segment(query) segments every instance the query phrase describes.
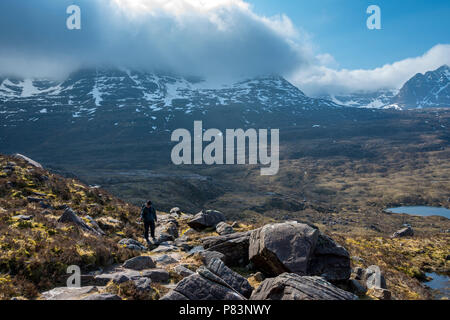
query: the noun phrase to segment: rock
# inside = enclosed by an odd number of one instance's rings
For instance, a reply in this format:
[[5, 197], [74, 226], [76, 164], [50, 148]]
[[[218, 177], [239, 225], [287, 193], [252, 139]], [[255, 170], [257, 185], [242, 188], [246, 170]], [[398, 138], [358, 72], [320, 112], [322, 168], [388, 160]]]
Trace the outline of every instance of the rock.
[[45, 201], [45, 200], [41, 198], [32, 197], [28, 196], [30, 197], [27, 197], [27, 201], [31, 203], [39, 203], [43, 201]]
[[222, 260], [223, 261], [225, 257], [222, 253], [214, 251], [200, 251], [202, 252], [198, 252], [197, 254], [202, 262], [203, 264], [207, 265], [209, 264], [211, 260], [216, 259]]
[[37, 168], [43, 169], [43, 166], [39, 163], [21, 154], [14, 154], [13, 157], [17, 159], [21, 159], [25, 161], [30, 165]]
[[76, 225], [82, 229], [89, 232], [93, 233], [97, 235], [101, 235], [100, 233], [85, 223], [71, 208], [66, 208], [64, 212], [58, 220], [58, 222], [63, 223], [72, 223]]
[[51, 205], [44, 201], [40, 201], [39, 204], [42, 209], [53, 209], [53, 207]]
[[93, 229], [94, 228], [99, 234], [104, 235], [105, 235], [105, 232], [103, 231], [95, 220], [96, 219], [94, 219], [88, 215], [87, 217], [86, 215], [86, 219], [88, 219]]
[[175, 207], [170, 210], [170, 215], [178, 218], [182, 213], [180, 209], [181, 208]]
[[168, 282], [170, 277], [169, 272], [163, 269], [154, 269], [150, 270], [145, 270], [141, 272], [141, 276], [149, 279], [153, 282], [159, 283], [163, 283]]
[[169, 252], [178, 251], [178, 247], [172, 245], [168, 245], [167, 243], [165, 244], [161, 244], [155, 249], [151, 251], [154, 253], [164, 253]]
[[18, 216], [13, 216], [12, 219], [25, 221], [29, 221], [33, 219], [33, 216], [29, 215], [16, 215]]
[[93, 294], [86, 297], [81, 300], [101, 300], [105, 301], [114, 300], [122, 300], [118, 295], [106, 293], [103, 293], [99, 294]]
[[235, 233], [229, 235], [213, 237], [208, 237], [201, 240], [204, 247], [207, 251], [216, 251], [222, 253], [225, 257], [222, 259], [228, 267], [245, 267], [249, 262], [249, 243], [250, 235], [252, 231], [247, 232]]
[[351, 292], [355, 293], [356, 295], [361, 296], [365, 295], [367, 291], [367, 288], [359, 281], [355, 279], [351, 279], [350, 281], [349, 279], [349, 285]]
[[119, 244], [126, 247], [128, 249], [142, 251], [146, 251], [147, 249], [146, 247], [139, 242], [133, 239], [127, 238], [119, 241]]
[[157, 236], [155, 244], [159, 244], [166, 242], [173, 241], [176, 239], [171, 235], [169, 234], [164, 232], [160, 232], [160, 233], [155, 236]]
[[179, 275], [183, 277], [187, 277], [195, 273], [191, 270], [187, 268], [182, 265], [178, 265], [174, 268], [174, 272], [175, 272]]
[[177, 224], [175, 222], [171, 221], [170, 222], [160, 225], [156, 230], [156, 235], [158, 236], [161, 234], [167, 234], [171, 236], [173, 238], [170, 240], [174, 241], [173, 240], [179, 237], [178, 228]]
[[309, 260], [313, 253], [319, 236], [319, 231], [305, 224], [294, 222], [288, 222], [284, 223], [274, 224], [267, 225], [260, 229], [256, 230], [251, 233], [249, 244], [249, 257], [254, 266], [268, 275], [276, 276], [285, 272], [296, 273], [302, 275], [306, 275], [308, 271]]
[[355, 267], [352, 271], [353, 274], [355, 279], [358, 280], [362, 280], [364, 276], [365, 270], [363, 268], [359, 267]]
[[85, 287], [76, 288], [66, 287], [61, 287], [55, 288], [49, 291], [43, 292], [40, 297], [45, 300], [80, 300], [90, 294], [96, 293], [98, 292], [98, 288], [94, 286], [89, 286]]
[[321, 277], [313, 276], [301, 276], [297, 274], [288, 273], [284, 273], [276, 278], [271, 278], [264, 280], [258, 288], [252, 293], [250, 300], [356, 300], [358, 297], [351, 293], [334, 286]]
[[389, 290], [381, 288], [372, 288], [367, 291], [367, 295], [368, 295], [377, 299], [382, 300], [391, 300], [391, 293]]
[[228, 224], [224, 222], [221, 222], [217, 224], [216, 228], [216, 232], [220, 235], [226, 235], [234, 233], [234, 229]]
[[104, 274], [100, 274], [94, 277], [94, 280], [95, 284], [103, 286], [107, 284], [111, 281], [116, 284], [120, 284], [129, 281], [135, 280], [140, 278], [141, 276], [139, 272], [135, 271], [123, 271], [119, 272], [109, 273]]
[[173, 264], [178, 262], [178, 260], [173, 257], [169, 255], [163, 254], [165, 255], [163, 255], [156, 257], [154, 261], [158, 264], [162, 265], [166, 265]]
[[405, 237], [410, 237], [414, 236], [414, 232], [412, 228], [409, 226], [407, 227], [402, 229], [395, 232], [392, 236], [392, 238]]
[[208, 263], [207, 268], [235, 290], [248, 299], [252, 295], [253, 287], [249, 284], [248, 280], [230, 269], [219, 259], [214, 258]]
[[151, 286], [152, 280], [148, 278], [146, 278], [142, 277], [144, 278], [139, 278], [133, 281], [134, 284], [136, 289], [141, 292], [149, 292], [153, 291], [153, 288]]
[[126, 261], [125, 262], [122, 266], [123, 268], [135, 270], [141, 270], [155, 268], [156, 266], [154, 262], [151, 257], [147, 256], [139, 256], [130, 259]]
[[186, 252], [188, 252], [194, 247], [185, 241], [187, 240], [184, 240], [176, 239], [174, 243], [177, 247]]
[[206, 210], [208, 211], [203, 210], [194, 216], [188, 223], [188, 225], [192, 228], [196, 230], [202, 230], [208, 228], [215, 228], [217, 224], [223, 221], [225, 221], [225, 217], [224, 216], [221, 212], [213, 210]]
[[384, 276], [381, 271], [379, 267], [375, 265], [373, 265], [368, 267], [365, 271], [364, 276], [363, 278], [365, 282], [368, 289], [376, 288], [387, 289], [386, 284]]
[[175, 288], [162, 298], [160, 300], [192, 300], [196, 301], [203, 300], [245, 300], [245, 298], [222, 282], [220, 279], [211, 280], [206, 276], [196, 273], [187, 277], [180, 281]]
[[187, 236], [188, 237], [197, 233], [197, 231], [191, 228], [187, 229], [183, 234], [183, 236]]
[[195, 246], [195, 247], [190, 250], [189, 250], [188, 254], [190, 255], [200, 252], [205, 251], [204, 247], [202, 246]]
[[263, 273], [259, 272], [258, 272], [254, 274], [253, 277], [256, 281], [261, 282], [265, 280], [265, 277]]
[[330, 237], [320, 234], [317, 241], [313, 254], [310, 259], [307, 275], [314, 275], [323, 277], [328, 281], [339, 281], [348, 280], [351, 274], [350, 256], [347, 250], [333, 241]]

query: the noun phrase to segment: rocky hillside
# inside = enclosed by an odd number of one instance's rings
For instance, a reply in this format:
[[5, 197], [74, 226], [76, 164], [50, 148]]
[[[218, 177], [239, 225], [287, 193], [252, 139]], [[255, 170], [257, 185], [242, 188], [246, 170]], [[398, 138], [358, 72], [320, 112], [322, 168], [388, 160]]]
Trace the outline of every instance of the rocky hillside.
[[[217, 299], [222, 300], [277, 300], [281, 299], [302, 300], [403, 299], [430, 298], [430, 293], [418, 281], [424, 269], [447, 272], [446, 263], [449, 245], [448, 237], [416, 239], [411, 227], [400, 231], [390, 238], [369, 238], [332, 233], [306, 222], [287, 221], [279, 222], [273, 221], [265, 225], [249, 225], [242, 221], [231, 223], [223, 213], [212, 210], [204, 210], [195, 215], [183, 213], [179, 208], [174, 208], [167, 214], [159, 212], [155, 241], [146, 246], [138, 220], [139, 209], [116, 199], [103, 190], [85, 185], [73, 179], [66, 179], [45, 170], [37, 163], [24, 156], [0, 156], [0, 262], [0, 299], [99, 300], [138, 299], [189, 300]], [[78, 265], [82, 270], [81, 287], [75, 289], [66, 287], [67, 269], [71, 265]]]

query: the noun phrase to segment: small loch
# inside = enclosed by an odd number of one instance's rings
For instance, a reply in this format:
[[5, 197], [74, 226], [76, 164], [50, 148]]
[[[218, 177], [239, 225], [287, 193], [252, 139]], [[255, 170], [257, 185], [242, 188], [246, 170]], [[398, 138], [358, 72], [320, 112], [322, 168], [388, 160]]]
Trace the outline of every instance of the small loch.
[[391, 213], [404, 214], [414, 215], [421, 216], [441, 216], [450, 219], [450, 209], [449, 209], [442, 207], [419, 206], [402, 206], [404, 207], [389, 208], [384, 211], [386, 211]]

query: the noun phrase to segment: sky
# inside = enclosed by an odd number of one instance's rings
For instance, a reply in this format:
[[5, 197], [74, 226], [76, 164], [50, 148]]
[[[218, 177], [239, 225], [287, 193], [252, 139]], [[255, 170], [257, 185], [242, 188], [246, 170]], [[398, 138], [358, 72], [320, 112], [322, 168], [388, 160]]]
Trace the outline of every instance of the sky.
[[[371, 2], [363, 0], [318, 0], [314, 1], [296, 0], [20, 0], [1, 0], [0, 5], [0, 76], [63, 78], [80, 68], [110, 66], [147, 71], [162, 71], [185, 75], [195, 75], [211, 79], [231, 80], [268, 74], [281, 74], [309, 95], [333, 94], [384, 89], [397, 89], [406, 81], [417, 73], [435, 69], [444, 64], [450, 64], [450, 0], [375, 0]], [[81, 30], [68, 30], [66, 26], [66, 8], [74, 3], [81, 8]], [[366, 8], [373, 3], [381, 8], [381, 30], [368, 30]]]

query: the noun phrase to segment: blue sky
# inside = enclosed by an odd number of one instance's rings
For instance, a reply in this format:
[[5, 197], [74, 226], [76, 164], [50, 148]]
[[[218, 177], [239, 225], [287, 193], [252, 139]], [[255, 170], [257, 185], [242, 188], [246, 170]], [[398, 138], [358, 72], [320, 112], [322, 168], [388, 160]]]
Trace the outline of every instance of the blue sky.
[[[418, 72], [423, 73], [450, 63], [450, 0], [344, 0], [105, 0], [0, 0], [0, 76], [64, 78], [76, 69], [107, 66], [147, 71], [163, 71], [186, 75], [193, 75], [224, 82], [270, 74], [280, 74], [309, 95], [333, 94], [358, 91], [374, 91], [380, 89], [397, 89]], [[373, 3], [381, 8], [382, 30], [367, 30], [367, 7]], [[77, 4], [81, 11], [81, 30], [68, 30], [66, 24], [68, 5]]]
[[[249, 0], [255, 12], [262, 15], [271, 16], [277, 14], [286, 14], [296, 26], [308, 32], [319, 51], [329, 53], [334, 56], [340, 67], [352, 69], [361, 68], [373, 68], [404, 59], [421, 55], [437, 44], [450, 43], [450, 0], [375, 0], [371, 1], [359, 0], [279, 0]], [[368, 30], [366, 26], [367, 17], [366, 10], [368, 6], [373, 4], [377, 5], [381, 8], [382, 20], [382, 30]]]

